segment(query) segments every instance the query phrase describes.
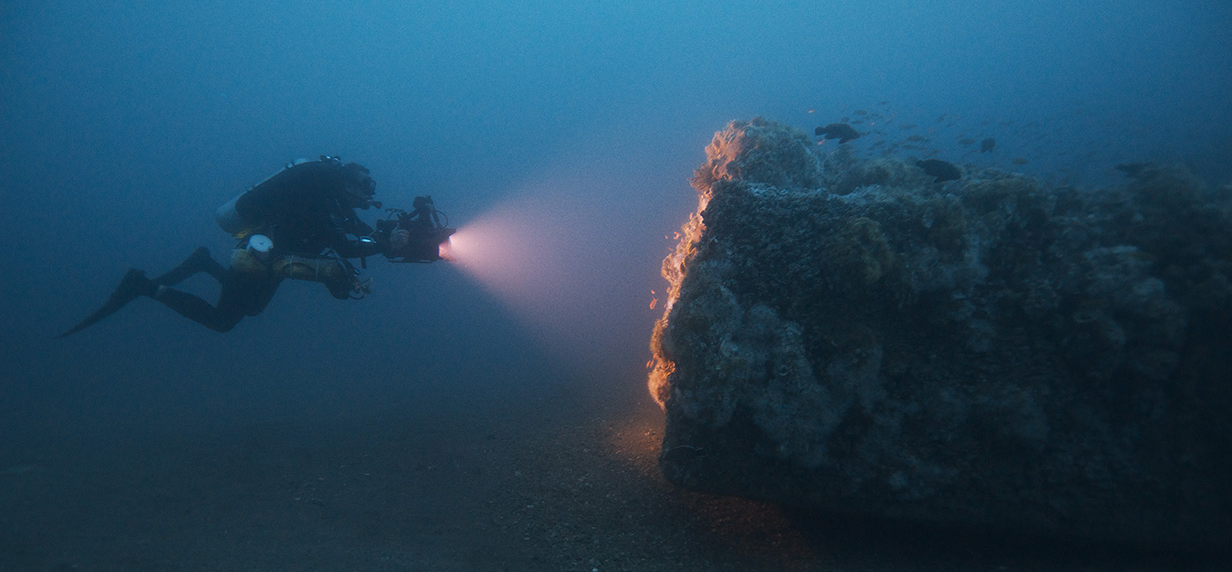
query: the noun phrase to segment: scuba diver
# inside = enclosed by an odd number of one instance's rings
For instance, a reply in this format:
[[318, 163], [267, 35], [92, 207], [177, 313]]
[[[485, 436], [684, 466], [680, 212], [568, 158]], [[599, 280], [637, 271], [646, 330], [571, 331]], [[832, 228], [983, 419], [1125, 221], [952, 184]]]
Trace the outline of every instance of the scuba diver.
[[[240, 240], [231, 255], [229, 269], [213, 259], [205, 247], [198, 247], [184, 262], [162, 275], [149, 279], [142, 270], [130, 269], [103, 307], [57, 338], [66, 337], [100, 321], [140, 296], [151, 297], [183, 316], [221, 333], [231, 330], [243, 317], [261, 314], [285, 278], [322, 282], [337, 299], [359, 299], [369, 292], [370, 280], [359, 280], [359, 271], [347, 259], [359, 258], [363, 267], [366, 257], [379, 254], [394, 262], [430, 262], [442, 259], [440, 253], [454, 231], [442, 223], [430, 197], [416, 197], [412, 214], [390, 208], [399, 220], [378, 221], [376, 232], [356, 215], [355, 209], [381, 208], [381, 203], [372, 199], [376, 185], [367, 168], [355, 163], [344, 164], [337, 157], [323, 156], [317, 161], [300, 159], [216, 209], [217, 224]], [[203, 271], [222, 285], [217, 303], [213, 305], [192, 294], [172, 287]]]

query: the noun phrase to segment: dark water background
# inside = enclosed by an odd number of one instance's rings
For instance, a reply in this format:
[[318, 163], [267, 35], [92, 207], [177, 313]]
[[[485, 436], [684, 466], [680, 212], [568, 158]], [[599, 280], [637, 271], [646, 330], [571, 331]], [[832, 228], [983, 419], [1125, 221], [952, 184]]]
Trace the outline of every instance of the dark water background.
[[[1186, 162], [1216, 185], [1232, 181], [1232, 50], [1227, 49], [1232, 6], [1218, 1], [966, 2], [596, 2], [557, 2], [6, 2], [0, 9], [0, 269], [0, 469], [38, 466], [64, 442], [114, 435], [225, 431], [270, 421], [355, 416], [419, 403], [445, 412], [488, 398], [513, 404], [556, 387], [642, 386], [660, 260], [696, 201], [686, 182], [711, 134], [730, 120], [760, 115], [810, 129], [862, 110], [881, 110], [933, 137], [940, 158], [1018, 170], [1076, 184], [1115, 182], [1114, 163], [1131, 160]], [[415, 195], [430, 193], [458, 226], [500, 215], [536, 246], [514, 265], [525, 271], [487, 284], [457, 265], [399, 266], [369, 261], [376, 292], [363, 302], [336, 302], [320, 285], [286, 282], [266, 312], [219, 336], [146, 299], [71, 339], [51, 340], [101, 303], [130, 265], [161, 273], [203, 243], [219, 256], [232, 245], [211, 217], [217, 206], [295, 158], [334, 153], [369, 166], [387, 205], [408, 205]], [[955, 139], [997, 137], [997, 153], [965, 155]], [[189, 287], [212, 300], [216, 288], [200, 277]]]

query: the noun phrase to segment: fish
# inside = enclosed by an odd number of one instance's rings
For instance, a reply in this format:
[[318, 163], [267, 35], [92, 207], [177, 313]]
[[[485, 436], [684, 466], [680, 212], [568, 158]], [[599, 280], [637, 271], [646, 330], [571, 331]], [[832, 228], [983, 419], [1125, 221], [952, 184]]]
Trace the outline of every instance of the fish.
[[990, 137], [983, 139], [980, 143], [980, 151], [981, 153], [994, 151], [997, 143], [995, 139]]
[[926, 142], [930, 139], [921, 135], [912, 135], [907, 137], [907, 140], [913, 142]]
[[1011, 164], [1018, 165], [1024, 165], [1028, 163], [1027, 159], [1023, 157], [1016, 157], [1011, 160]]
[[833, 123], [821, 127], [817, 127], [815, 131], [815, 135], [828, 139], [839, 139], [840, 144], [859, 138], [861, 134], [848, 124], [844, 123]]
[[928, 175], [934, 177], [935, 182], [939, 182], [962, 179], [962, 172], [954, 165], [948, 162], [937, 159], [924, 159], [916, 162], [916, 166], [920, 168]]
[[971, 145], [975, 143], [974, 139], [967, 138], [963, 138], [956, 141], [960, 145], [967, 146]]

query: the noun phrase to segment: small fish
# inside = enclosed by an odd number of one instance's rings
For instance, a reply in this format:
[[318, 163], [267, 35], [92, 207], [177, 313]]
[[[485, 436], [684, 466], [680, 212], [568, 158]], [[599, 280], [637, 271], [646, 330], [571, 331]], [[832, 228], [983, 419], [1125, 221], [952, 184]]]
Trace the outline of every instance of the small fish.
[[1011, 162], [1015, 165], [1024, 165], [1028, 163], [1027, 159], [1023, 157], [1016, 157], [1011, 160]]
[[937, 159], [925, 159], [916, 162], [916, 166], [921, 168], [928, 175], [934, 177], [935, 182], [939, 182], [962, 179], [962, 172], [953, 164]]
[[996, 140], [993, 138], [985, 138], [980, 143], [980, 153], [989, 152], [994, 150], [997, 144]]
[[910, 123], [903, 123], [905, 124], [900, 124], [900, 129], [905, 130], [907, 130], [912, 129], [916, 127], [916, 124]]
[[815, 128], [815, 135], [823, 137], [826, 139], [839, 139], [840, 144], [859, 138], [861, 134], [848, 124], [844, 123], [834, 123], [821, 127]]
[[868, 114], [867, 110], [859, 109], [852, 112], [856, 115], [860, 115], [861, 116], [866, 115]]
[[929, 138], [921, 135], [912, 135], [907, 137], [907, 141], [916, 142], [924, 142], [929, 141]]
[[962, 138], [957, 141], [957, 143], [964, 146], [968, 146], [974, 144], [975, 140], [974, 139], [966, 138]]

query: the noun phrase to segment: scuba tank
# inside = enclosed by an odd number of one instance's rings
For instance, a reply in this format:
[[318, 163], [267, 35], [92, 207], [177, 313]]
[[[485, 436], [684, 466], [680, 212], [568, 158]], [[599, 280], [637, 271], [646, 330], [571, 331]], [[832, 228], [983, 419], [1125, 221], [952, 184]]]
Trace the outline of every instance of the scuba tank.
[[244, 193], [237, 195], [216, 209], [215, 216], [216, 223], [228, 234], [236, 235], [240, 234], [246, 229], [247, 225], [237, 211], [235, 206], [238, 200]]
[[[242, 237], [253, 230], [253, 226], [258, 222], [246, 220], [237, 210], [236, 205], [239, 199], [249, 192], [265, 184], [284, 172], [295, 167], [312, 161], [305, 158], [299, 158], [287, 164], [283, 169], [272, 174], [242, 193], [238, 194], [216, 209], [215, 216], [216, 223], [226, 232], [238, 237]], [[334, 157], [322, 156], [322, 161], [339, 161]]]

